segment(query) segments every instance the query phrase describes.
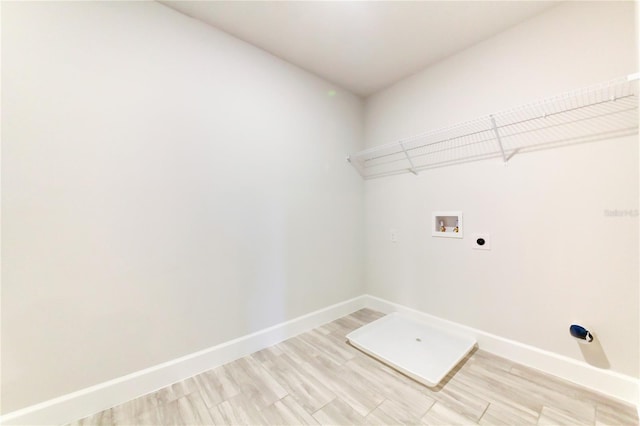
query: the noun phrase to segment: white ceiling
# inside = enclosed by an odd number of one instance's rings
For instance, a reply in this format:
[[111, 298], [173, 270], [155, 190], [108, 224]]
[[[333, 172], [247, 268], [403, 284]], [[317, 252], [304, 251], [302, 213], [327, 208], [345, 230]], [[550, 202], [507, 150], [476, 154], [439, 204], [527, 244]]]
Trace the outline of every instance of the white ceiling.
[[163, 4], [226, 32], [303, 68], [359, 95], [367, 96], [442, 59], [521, 22], [557, 4], [553, 2], [525, 1], [437, 1], [414, 2], [394, 1], [191, 1], [171, 1], [163, 0]]

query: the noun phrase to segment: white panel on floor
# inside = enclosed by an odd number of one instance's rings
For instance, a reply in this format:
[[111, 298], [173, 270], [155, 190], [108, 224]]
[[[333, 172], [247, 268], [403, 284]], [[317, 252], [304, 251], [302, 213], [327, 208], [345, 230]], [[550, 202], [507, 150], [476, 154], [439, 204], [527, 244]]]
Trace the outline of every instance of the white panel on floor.
[[350, 344], [412, 378], [428, 386], [435, 386], [472, 350], [476, 343], [475, 338], [450, 333], [405, 317], [400, 314], [393, 313], [359, 328], [346, 336]]

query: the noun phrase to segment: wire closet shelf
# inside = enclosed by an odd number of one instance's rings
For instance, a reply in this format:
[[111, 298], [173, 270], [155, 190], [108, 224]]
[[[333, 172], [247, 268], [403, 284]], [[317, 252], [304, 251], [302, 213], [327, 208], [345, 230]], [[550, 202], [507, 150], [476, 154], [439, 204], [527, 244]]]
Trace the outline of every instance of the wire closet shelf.
[[606, 82], [562, 94], [450, 127], [433, 130], [402, 140], [369, 149], [350, 155], [347, 159], [364, 178], [368, 179], [410, 172], [416, 174], [421, 170], [492, 158], [500, 158], [505, 162], [518, 153], [620, 137], [638, 133], [638, 81], [640, 74], [634, 74], [627, 77]]

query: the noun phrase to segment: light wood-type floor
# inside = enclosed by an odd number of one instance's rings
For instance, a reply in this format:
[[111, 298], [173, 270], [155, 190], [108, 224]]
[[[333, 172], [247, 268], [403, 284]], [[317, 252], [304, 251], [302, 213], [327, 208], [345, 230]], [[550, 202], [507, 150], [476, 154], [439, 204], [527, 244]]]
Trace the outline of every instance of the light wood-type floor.
[[437, 425], [535, 425], [638, 425], [636, 409], [585, 389], [479, 350], [472, 352], [437, 388], [431, 389], [423, 386], [353, 348], [345, 342], [345, 334], [383, 315], [376, 312], [365, 309], [269, 348], [77, 422], [73, 425], [121, 425], [125, 424], [182, 425], [211, 424], [256, 425], [260, 424], [279, 425], [315, 424], [334, 425], [370, 424], [377, 425], [418, 424]]

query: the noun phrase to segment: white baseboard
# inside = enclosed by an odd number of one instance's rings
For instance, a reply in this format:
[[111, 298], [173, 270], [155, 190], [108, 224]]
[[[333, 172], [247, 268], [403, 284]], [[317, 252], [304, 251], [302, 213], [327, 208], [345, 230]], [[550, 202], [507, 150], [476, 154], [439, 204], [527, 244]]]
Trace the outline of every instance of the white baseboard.
[[351, 299], [222, 344], [118, 378], [3, 415], [0, 419], [0, 425], [14, 425], [65, 424], [85, 417], [130, 400], [155, 391], [169, 385], [245, 356], [349, 314], [365, 307], [365, 295]]
[[0, 424], [11, 425], [65, 424], [98, 412], [154, 391], [270, 346], [365, 307], [386, 313], [399, 312], [437, 327], [474, 336], [481, 349], [586, 387], [636, 406], [640, 397], [639, 381], [632, 377], [594, 367], [576, 360], [433, 316], [411, 308], [368, 295], [363, 295], [219, 345], [106, 382], [6, 414], [0, 418]]
[[635, 378], [611, 371], [597, 368], [584, 362], [485, 332], [477, 329], [439, 318], [417, 310], [366, 294], [365, 306], [384, 313], [399, 312], [437, 327], [468, 335], [474, 336], [478, 343], [478, 347], [488, 352], [514, 361], [518, 363], [564, 379], [606, 395], [636, 406], [640, 397], [640, 382]]

